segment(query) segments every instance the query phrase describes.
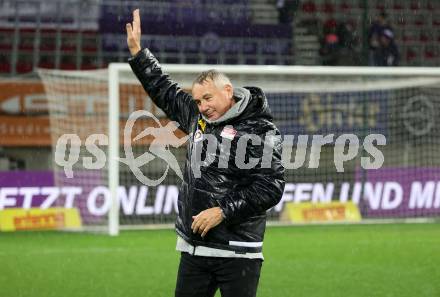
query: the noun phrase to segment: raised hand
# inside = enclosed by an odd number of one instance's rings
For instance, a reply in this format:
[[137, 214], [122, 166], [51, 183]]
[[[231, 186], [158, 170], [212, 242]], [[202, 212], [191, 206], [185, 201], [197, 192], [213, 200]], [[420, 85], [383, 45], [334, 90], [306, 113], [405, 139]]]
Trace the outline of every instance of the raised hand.
[[132, 24], [127, 22], [126, 26], [127, 36], [127, 44], [129, 49], [132, 56], [136, 55], [141, 49], [141, 45], [140, 41], [141, 37], [141, 25], [140, 18], [139, 9], [137, 9], [133, 11], [133, 19]]

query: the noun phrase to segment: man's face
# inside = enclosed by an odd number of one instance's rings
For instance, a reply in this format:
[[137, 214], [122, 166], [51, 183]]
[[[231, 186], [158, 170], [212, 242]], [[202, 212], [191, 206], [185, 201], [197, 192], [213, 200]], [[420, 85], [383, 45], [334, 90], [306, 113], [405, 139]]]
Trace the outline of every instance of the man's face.
[[200, 84], [197, 83], [193, 85], [192, 92], [193, 97], [197, 105], [199, 110], [208, 120], [213, 121], [218, 119], [230, 109], [234, 105], [233, 94], [233, 90], [231, 85], [227, 84], [221, 88], [218, 88], [212, 80], [208, 80]]

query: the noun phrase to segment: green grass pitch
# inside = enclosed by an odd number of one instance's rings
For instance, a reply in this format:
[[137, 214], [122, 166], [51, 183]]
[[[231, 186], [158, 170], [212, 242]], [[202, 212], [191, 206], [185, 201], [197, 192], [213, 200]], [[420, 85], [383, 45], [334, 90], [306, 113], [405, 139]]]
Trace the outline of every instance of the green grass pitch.
[[[283, 296], [308, 297], [340, 297], [345, 296], [364, 297], [436, 297], [440, 296], [440, 224], [344, 225], [273, 227], [268, 228], [264, 244], [265, 261], [263, 266], [258, 293], [259, 297], [279, 297]], [[84, 233], [38, 232], [0, 233], [0, 297], [55, 297], [105, 296], [109, 297], [162, 296], [173, 296], [179, 254], [174, 250], [176, 238], [173, 230], [126, 231], [117, 237]]]

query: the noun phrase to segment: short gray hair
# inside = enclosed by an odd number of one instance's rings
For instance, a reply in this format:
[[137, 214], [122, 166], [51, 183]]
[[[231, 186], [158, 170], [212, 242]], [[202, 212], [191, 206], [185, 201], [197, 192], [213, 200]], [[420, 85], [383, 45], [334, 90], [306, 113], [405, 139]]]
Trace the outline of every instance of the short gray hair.
[[199, 74], [194, 81], [192, 85], [193, 86], [196, 84], [202, 84], [207, 81], [211, 80], [218, 87], [216, 88], [221, 88], [227, 84], [231, 85], [232, 87], [232, 84], [230, 80], [225, 74], [214, 69], [210, 69]]

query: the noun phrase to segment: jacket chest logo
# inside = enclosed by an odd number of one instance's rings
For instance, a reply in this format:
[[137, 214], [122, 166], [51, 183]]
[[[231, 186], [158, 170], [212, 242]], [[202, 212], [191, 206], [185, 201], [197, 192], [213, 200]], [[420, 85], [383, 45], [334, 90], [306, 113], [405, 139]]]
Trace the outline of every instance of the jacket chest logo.
[[232, 127], [234, 126], [229, 125], [224, 127], [220, 135], [225, 138], [232, 140], [235, 136], [237, 133], [237, 131]]

